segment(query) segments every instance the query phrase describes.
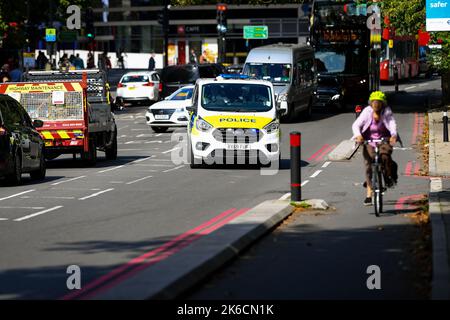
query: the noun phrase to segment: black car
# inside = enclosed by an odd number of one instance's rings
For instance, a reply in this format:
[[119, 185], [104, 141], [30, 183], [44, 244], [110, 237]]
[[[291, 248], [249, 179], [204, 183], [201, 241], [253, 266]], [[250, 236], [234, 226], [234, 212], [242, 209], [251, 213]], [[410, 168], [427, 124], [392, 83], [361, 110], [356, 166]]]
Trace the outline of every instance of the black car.
[[317, 85], [316, 90], [314, 94], [314, 100], [313, 105], [317, 107], [324, 107], [328, 109], [330, 108], [336, 111], [343, 111], [345, 108], [345, 104], [343, 91], [343, 87], [338, 77], [333, 75], [318, 75], [317, 80]]
[[9, 184], [16, 185], [20, 184], [22, 179], [22, 173], [30, 173], [31, 179], [41, 180], [45, 178], [46, 172], [46, 167], [44, 157], [44, 141], [35, 128], [43, 126], [43, 122], [39, 120], [32, 122], [26, 110], [14, 99], [6, 95], [0, 94], [0, 179], [5, 178]]
[[168, 66], [164, 68], [161, 72], [161, 77], [162, 87], [161, 98], [165, 98], [180, 88], [188, 85], [195, 84], [196, 80], [200, 78], [215, 78], [221, 74], [227, 73], [225, 68], [219, 64], [187, 64], [185, 65], [178, 65]]

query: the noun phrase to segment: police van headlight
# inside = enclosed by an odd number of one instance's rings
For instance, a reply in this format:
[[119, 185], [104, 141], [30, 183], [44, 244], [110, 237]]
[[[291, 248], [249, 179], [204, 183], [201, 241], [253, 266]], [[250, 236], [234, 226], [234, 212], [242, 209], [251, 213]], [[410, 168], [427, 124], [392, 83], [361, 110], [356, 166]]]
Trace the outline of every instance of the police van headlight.
[[177, 108], [175, 111], [175, 113], [182, 113], [186, 110], [183, 108]]
[[265, 126], [264, 129], [269, 134], [273, 133], [279, 130], [279, 127], [280, 125], [278, 121], [272, 121], [272, 122]]
[[201, 118], [199, 117], [196, 122], [196, 127], [199, 131], [206, 132], [212, 129], [212, 125], [211, 125], [207, 122]]

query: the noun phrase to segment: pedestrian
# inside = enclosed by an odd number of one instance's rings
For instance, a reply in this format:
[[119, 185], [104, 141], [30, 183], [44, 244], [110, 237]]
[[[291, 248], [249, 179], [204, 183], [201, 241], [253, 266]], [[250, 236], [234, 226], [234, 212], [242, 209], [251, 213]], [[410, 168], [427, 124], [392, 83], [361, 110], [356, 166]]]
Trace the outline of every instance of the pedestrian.
[[39, 51], [38, 56], [36, 59], [36, 65], [38, 70], [45, 70], [46, 66], [46, 65], [48, 62], [49, 61], [45, 54], [41, 51]]
[[6, 73], [1, 73], [0, 75], [0, 79], [1, 83], [3, 83], [10, 82], [11, 80], [10, 76]]
[[154, 52], [152, 52], [150, 58], [149, 57], [149, 62], [148, 67], [149, 71], [154, 71], [155, 69], [156, 64], [155, 62], [155, 58], [154, 60], [155, 55]]
[[199, 59], [199, 63], [201, 64], [206, 63], [208, 63], [207, 54], [206, 50], [205, 49]]
[[89, 52], [88, 55], [87, 64], [87, 68], [90, 69], [94, 69], [95, 67], [94, 54], [93, 56], [92, 52]]
[[13, 71], [12, 69], [9, 73], [10, 78], [12, 82], [20, 82], [22, 77], [22, 72], [17, 61], [16, 60], [13, 64]]
[[82, 60], [79, 54], [80, 53], [77, 53], [75, 59], [74, 58], [74, 63], [75, 69], [80, 70], [84, 69], [84, 63], [83, 58]]
[[197, 56], [194, 49], [191, 49], [190, 54], [190, 55], [189, 59], [190, 63], [194, 64], [198, 64], [198, 61]]

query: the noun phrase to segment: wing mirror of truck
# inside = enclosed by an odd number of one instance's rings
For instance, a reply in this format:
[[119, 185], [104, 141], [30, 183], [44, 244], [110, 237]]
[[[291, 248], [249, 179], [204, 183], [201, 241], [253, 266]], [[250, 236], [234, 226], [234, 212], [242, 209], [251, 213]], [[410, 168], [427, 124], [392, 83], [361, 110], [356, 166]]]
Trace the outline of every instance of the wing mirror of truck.
[[41, 120], [39, 120], [37, 119], [33, 121], [33, 126], [36, 128], [40, 128], [44, 126], [44, 122]]
[[286, 115], [288, 112], [288, 105], [287, 101], [282, 101], [279, 106], [278, 112], [279, 110], [280, 115]]

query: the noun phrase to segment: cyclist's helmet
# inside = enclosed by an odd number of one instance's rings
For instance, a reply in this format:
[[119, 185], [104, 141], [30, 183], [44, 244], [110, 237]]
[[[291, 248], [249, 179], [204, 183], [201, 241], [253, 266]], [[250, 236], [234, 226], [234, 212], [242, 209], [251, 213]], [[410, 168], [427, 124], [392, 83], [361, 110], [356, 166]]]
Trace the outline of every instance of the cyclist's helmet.
[[387, 99], [385, 93], [384, 93], [381, 91], [376, 91], [372, 92], [369, 98], [369, 103], [375, 100], [381, 101], [385, 104], [387, 104]]

